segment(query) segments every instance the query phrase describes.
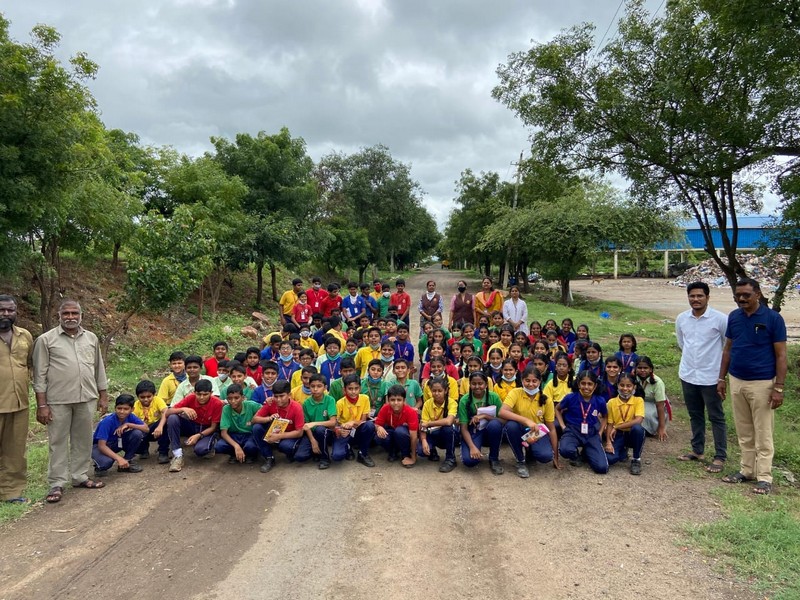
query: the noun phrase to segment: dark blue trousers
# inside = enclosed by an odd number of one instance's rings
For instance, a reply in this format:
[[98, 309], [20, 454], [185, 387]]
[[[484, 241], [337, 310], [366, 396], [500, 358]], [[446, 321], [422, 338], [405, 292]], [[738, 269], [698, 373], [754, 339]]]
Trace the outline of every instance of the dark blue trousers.
[[340, 461], [345, 458], [349, 449], [353, 446], [357, 447], [360, 453], [365, 456], [369, 454], [369, 447], [375, 435], [375, 426], [373, 421], [365, 421], [359, 425], [354, 436], [342, 437], [335, 437], [333, 443], [332, 457], [334, 461]]
[[525, 432], [525, 428], [519, 423], [515, 421], [508, 421], [505, 426], [504, 431], [505, 436], [511, 448], [517, 462], [525, 462], [527, 458], [542, 463], [547, 463], [553, 461], [553, 451], [549, 435], [540, 437], [537, 441], [525, 448], [522, 444], [522, 437]]
[[609, 464], [612, 465], [627, 458], [627, 448], [633, 449], [633, 459], [640, 459], [646, 436], [644, 428], [640, 425], [636, 425], [627, 431], [617, 431], [613, 442], [614, 452], [610, 453], [606, 452]]
[[[435, 431], [426, 433], [428, 443], [431, 451], [431, 455], [438, 455], [437, 448], [445, 449], [446, 459], [455, 461], [455, 447], [457, 436], [459, 436], [458, 430], [453, 426], [443, 426]], [[418, 456], [423, 456], [421, 440], [418, 443]]]
[[[489, 446], [489, 461], [495, 461], [499, 460], [499, 451], [502, 440], [503, 426], [500, 420], [496, 419], [491, 419], [483, 430], [477, 430], [477, 428], [470, 426], [469, 430], [474, 444], [479, 449], [485, 446]], [[480, 463], [480, 460], [476, 460], [470, 457], [470, 449], [467, 443], [462, 441], [461, 451], [463, 464], [468, 467], [473, 467]]]
[[395, 428], [384, 428], [387, 432], [387, 437], [382, 439], [376, 435], [375, 438], [376, 443], [385, 449], [390, 456], [399, 454], [403, 457], [410, 457], [411, 451], [410, 433], [407, 425], [402, 425]]
[[[125, 458], [128, 460], [132, 460], [144, 438], [144, 432], [137, 430], [131, 429], [126, 431], [120, 436], [120, 440]], [[95, 465], [95, 470], [104, 471], [109, 469], [115, 464], [115, 460], [100, 452], [95, 442], [92, 449], [92, 459]], [[116, 442], [113, 446], [109, 444], [108, 448], [117, 453], [121, 450]]]
[[578, 456], [578, 449], [582, 448], [584, 457], [594, 472], [600, 474], [604, 474], [608, 472], [609, 468], [609, 462], [601, 442], [600, 437], [597, 433], [593, 433], [585, 435], [581, 434], [568, 424], [559, 443], [559, 452], [561, 456], [569, 460], [575, 460]]
[[[320, 458], [322, 460], [330, 461], [330, 454], [328, 449], [334, 434], [333, 430], [323, 426], [319, 425], [312, 428], [312, 433], [321, 451]], [[307, 436], [308, 435], [304, 435], [297, 447], [294, 457], [294, 460], [298, 462], [304, 462], [310, 459], [313, 454], [311, 443]]]
[[[202, 431], [205, 427], [178, 414], [171, 414], [167, 419], [167, 431], [170, 447], [173, 451], [181, 448], [181, 437], [188, 437], [196, 434]], [[206, 456], [215, 446], [217, 433], [203, 437], [194, 447], [195, 456]]]
[[[246, 456], [251, 457], [257, 456], [259, 452], [258, 448], [254, 439], [252, 433], [231, 432], [229, 430], [228, 434], [242, 449]], [[217, 440], [215, 448], [217, 453], [235, 456], [234, 447], [221, 437]]]
[[141, 444], [137, 450], [137, 454], [149, 453], [149, 443], [153, 441], [157, 442], [158, 454], [167, 454], [169, 450], [169, 437], [167, 431], [163, 431], [161, 436], [158, 438], [153, 437], [153, 432], [158, 426], [159, 422], [158, 421], [149, 425], [149, 434], [143, 437]]
[[[253, 431], [252, 435], [260, 453], [265, 458], [270, 458], [274, 456], [273, 451], [273, 444], [267, 442], [263, 439], [271, 423], [263, 424], [257, 423], [253, 425]], [[302, 438], [293, 438], [291, 439], [283, 439], [274, 445], [279, 451], [286, 455], [289, 460], [294, 460], [295, 452]]]

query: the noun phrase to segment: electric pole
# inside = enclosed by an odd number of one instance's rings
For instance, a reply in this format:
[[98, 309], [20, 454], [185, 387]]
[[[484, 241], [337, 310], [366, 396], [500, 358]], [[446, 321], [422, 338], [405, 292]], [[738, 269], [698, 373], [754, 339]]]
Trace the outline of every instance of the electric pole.
[[[518, 199], [518, 192], [521, 174], [521, 168], [523, 156], [523, 150], [520, 153], [519, 161], [511, 164], [517, 167], [512, 205], [512, 212], [516, 210]], [[508, 241], [504, 272], [507, 279], [510, 280], [510, 261], [512, 250], [511, 239]], [[499, 283], [500, 290], [504, 287], [502, 279]]]

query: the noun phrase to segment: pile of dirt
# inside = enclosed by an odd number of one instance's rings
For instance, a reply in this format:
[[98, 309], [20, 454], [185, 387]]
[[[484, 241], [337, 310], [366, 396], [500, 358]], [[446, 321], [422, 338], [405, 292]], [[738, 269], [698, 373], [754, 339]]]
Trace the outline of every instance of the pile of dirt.
[[[779, 254], [764, 256], [753, 254], [738, 254], [737, 258], [749, 276], [758, 281], [764, 289], [773, 289], [777, 287], [781, 276], [786, 271], [787, 255]], [[712, 287], [722, 288], [730, 286], [721, 269], [713, 259], [707, 259], [698, 265], [688, 269], [681, 275], [670, 283], [677, 286], [684, 287], [693, 281], [702, 281]], [[796, 272], [787, 288], [787, 292], [792, 290], [796, 291], [800, 285], [800, 273]]]

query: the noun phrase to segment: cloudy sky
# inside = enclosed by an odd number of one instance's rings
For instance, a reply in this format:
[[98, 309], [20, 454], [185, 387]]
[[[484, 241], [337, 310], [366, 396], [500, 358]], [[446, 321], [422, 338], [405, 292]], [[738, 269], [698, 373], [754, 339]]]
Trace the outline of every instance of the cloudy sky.
[[[547, 41], [562, 29], [583, 21], [596, 23], [598, 40], [605, 33], [618, 7], [618, 0], [393, 0], [322, 0], [306, 2], [263, 0], [166, 0], [150, 3], [115, 0], [10, 0], [0, 9], [11, 23], [12, 38], [27, 42], [31, 28], [39, 22], [54, 26], [61, 34], [63, 58], [83, 50], [101, 69], [91, 86], [107, 126], [137, 133], [145, 144], [170, 145], [195, 156], [210, 149], [209, 136], [233, 137], [237, 133], [277, 132], [283, 126], [306, 140], [310, 154], [315, 160], [334, 150], [348, 153], [379, 143], [386, 145], [395, 157], [412, 165], [412, 174], [427, 192], [424, 201], [442, 226], [453, 204], [454, 184], [464, 169], [499, 172], [502, 178], [513, 179], [513, 163], [527, 146], [527, 132], [509, 111], [491, 98], [496, 68], [511, 52], [528, 48], [531, 41]], [[653, 11], [663, 2], [652, 0], [647, 3]]]

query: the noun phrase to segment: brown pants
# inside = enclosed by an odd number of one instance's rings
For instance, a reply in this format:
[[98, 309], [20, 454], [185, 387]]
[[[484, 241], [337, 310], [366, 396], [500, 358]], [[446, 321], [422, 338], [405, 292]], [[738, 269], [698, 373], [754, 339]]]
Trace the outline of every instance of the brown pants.
[[49, 446], [48, 482], [51, 488], [56, 486], [66, 487], [71, 474], [72, 484], [79, 484], [89, 478], [93, 436], [93, 420], [96, 404], [96, 400], [69, 404], [58, 404], [50, 405], [53, 421], [47, 426]]
[[26, 409], [8, 413], [0, 413], [0, 500], [6, 500], [22, 496], [26, 485], [26, 473], [27, 469], [26, 450], [29, 416], [29, 409]]
[[730, 375], [730, 385], [733, 413], [738, 441], [741, 452], [741, 473], [749, 478], [755, 478], [759, 481], [772, 483], [772, 464], [774, 453], [773, 439], [774, 411], [770, 406], [770, 398], [773, 387], [773, 380], [742, 380]]

